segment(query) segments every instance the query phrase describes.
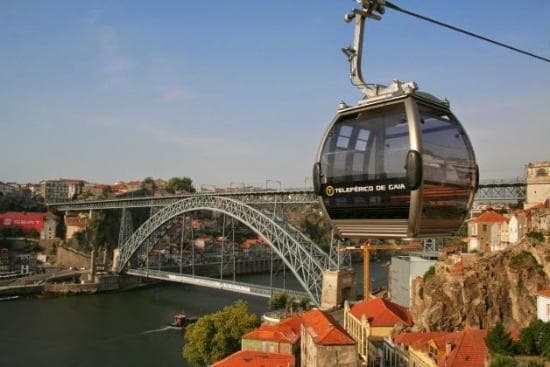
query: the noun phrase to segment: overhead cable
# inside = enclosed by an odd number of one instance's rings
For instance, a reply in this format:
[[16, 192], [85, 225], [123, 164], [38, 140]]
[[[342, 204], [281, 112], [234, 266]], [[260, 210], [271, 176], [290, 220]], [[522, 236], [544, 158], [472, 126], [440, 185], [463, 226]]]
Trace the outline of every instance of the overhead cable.
[[498, 41], [477, 34], [458, 27], [447, 24], [442, 22], [402, 8], [390, 2], [385, 1], [385, 7], [420, 19], [467, 35], [513, 51], [550, 63], [550, 59], [532, 53]]

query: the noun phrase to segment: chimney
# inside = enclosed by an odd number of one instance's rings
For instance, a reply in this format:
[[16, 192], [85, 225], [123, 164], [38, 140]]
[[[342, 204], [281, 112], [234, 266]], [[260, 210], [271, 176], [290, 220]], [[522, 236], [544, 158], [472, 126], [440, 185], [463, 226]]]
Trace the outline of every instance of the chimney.
[[445, 345], [445, 355], [448, 356], [452, 351], [452, 343], [448, 342]]

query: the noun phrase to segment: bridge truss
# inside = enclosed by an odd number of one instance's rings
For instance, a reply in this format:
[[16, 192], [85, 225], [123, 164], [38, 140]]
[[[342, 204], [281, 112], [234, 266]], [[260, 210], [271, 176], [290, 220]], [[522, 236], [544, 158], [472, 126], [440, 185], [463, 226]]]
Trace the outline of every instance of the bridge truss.
[[315, 304], [319, 304], [322, 290], [322, 279], [324, 270], [337, 267], [336, 263], [320, 248], [294, 227], [280, 218], [269, 215], [234, 198], [209, 195], [194, 195], [180, 200], [161, 209], [140, 226], [120, 248], [120, 260], [118, 271], [123, 271], [132, 258], [139, 250], [148, 251], [163, 237], [163, 232], [177, 221], [184, 213], [201, 210], [207, 210], [221, 212], [241, 222], [263, 238], [294, 275], [304, 290]]

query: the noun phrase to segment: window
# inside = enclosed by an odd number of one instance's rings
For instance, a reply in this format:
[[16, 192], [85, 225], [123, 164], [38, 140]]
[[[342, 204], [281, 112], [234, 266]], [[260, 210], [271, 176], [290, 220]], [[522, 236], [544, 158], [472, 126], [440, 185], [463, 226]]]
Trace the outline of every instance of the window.
[[488, 227], [487, 224], [483, 224], [482, 226], [482, 230], [483, 232], [487, 232]]

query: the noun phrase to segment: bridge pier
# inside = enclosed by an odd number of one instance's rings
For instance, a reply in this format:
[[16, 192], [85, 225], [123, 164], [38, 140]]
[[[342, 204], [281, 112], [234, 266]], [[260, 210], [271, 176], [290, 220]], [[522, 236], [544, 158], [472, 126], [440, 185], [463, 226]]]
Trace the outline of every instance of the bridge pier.
[[323, 279], [321, 301], [321, 309], [331, 309], [343, 307], [345, 301], [355, 301], [355, 296], [356, 282], [355, 271], [351, 270], [325, 270], [323, 274]]

